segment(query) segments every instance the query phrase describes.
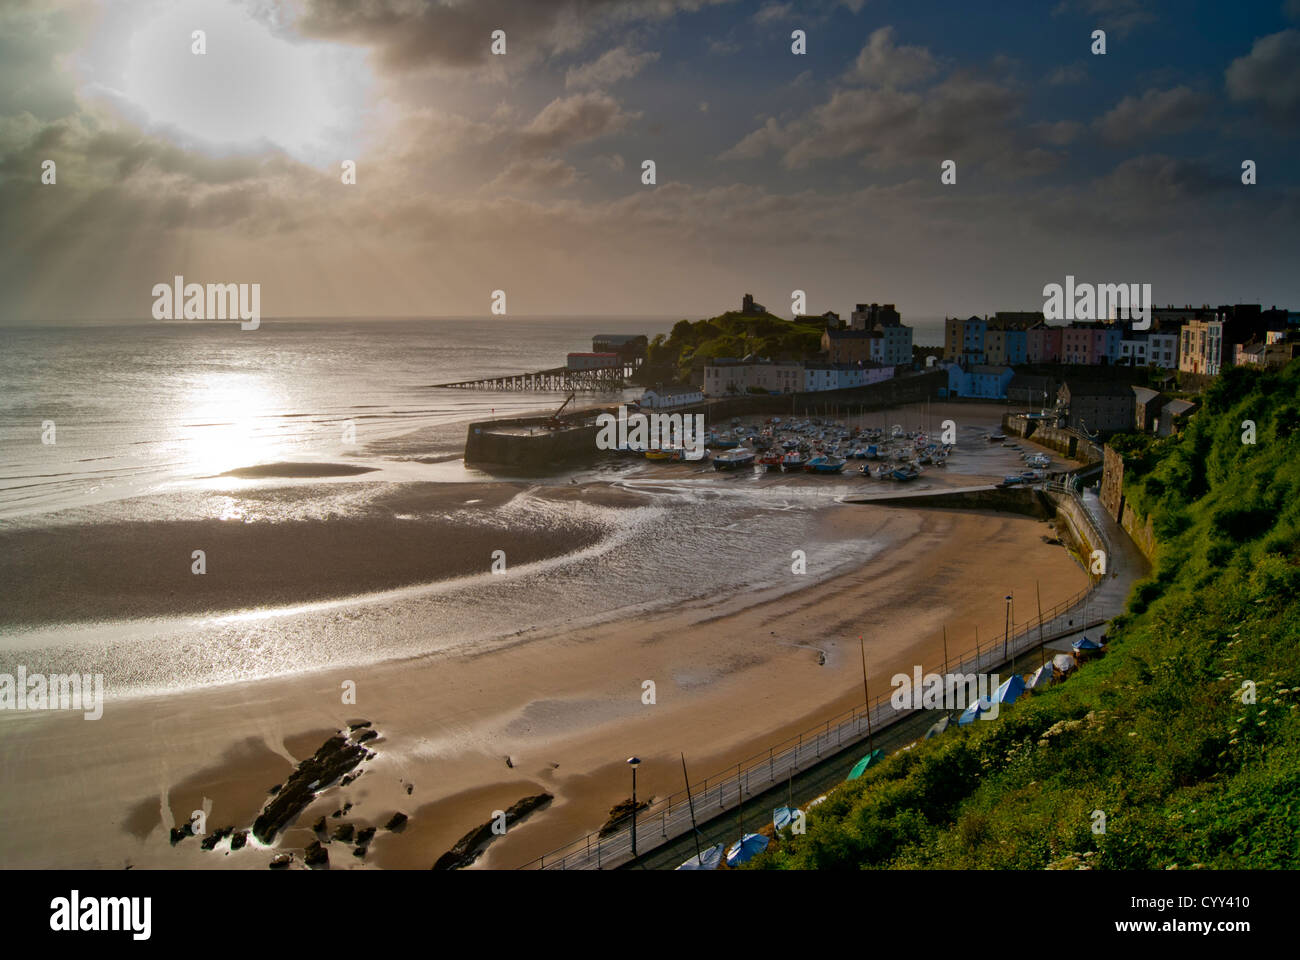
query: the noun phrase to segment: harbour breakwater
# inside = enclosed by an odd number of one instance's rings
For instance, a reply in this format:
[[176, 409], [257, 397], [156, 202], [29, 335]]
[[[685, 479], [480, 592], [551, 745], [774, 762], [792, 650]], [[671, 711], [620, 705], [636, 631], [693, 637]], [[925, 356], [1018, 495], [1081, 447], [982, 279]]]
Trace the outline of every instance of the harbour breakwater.
[[[616, 405], [603, 408], [589, 409], [563, 419], [559, 424], [550, 417], [517, 418], [471, 422], [468, 426], [465, 453], [465, 464], [482, 468], [549, 469], [583, 462], [602, 454], [596, 443], [599, 413], [617, 413]], [[837, 390], [776, 395], [741, 395], [675, 407], [660, 412], [704, 415], [707, 423], [742, 416], [790, 416], [839, 415], [883, 409], [938, 397], [938, 390], [948, 384], [945, 370], [904, 376], [860, 387]]]

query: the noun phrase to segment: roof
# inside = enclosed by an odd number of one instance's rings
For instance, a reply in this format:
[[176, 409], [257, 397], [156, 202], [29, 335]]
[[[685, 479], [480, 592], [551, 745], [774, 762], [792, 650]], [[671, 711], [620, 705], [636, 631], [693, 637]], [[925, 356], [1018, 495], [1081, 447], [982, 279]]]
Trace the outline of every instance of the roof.
[[646, 338], [645, 334], [598, 334], [593, 337], [593, 342], [598, 341], [615, 344], [625, 344]]
[[1150, 389], [1134, 385], [1131, 388], [1136, 397], [1137, 402], [1145, 405], [1156, 399], [1160, 396], [1158, 392]]
[[1184, 414], [1195, 408], [1196, 404], [1185, 400], [1172, 400], [1162, 408], [1175, 416], [1179, 416]]
[[1108, 380], [1098, 381], [1067, 381], [1064, 386], [1071, 396], [1112, 396], [1133, 397], [1131, 385]]
[[1054, 382], [1052, 378], [1044, 375], [1034, 375], [1017, 373], [1009, 383], [1008, 389], [1018, 389], [1045, 390]]
[[692, 393], [699, 393], [702, 388], [686, 384], [667, 384], [658, 389], [647, 389], [644, 393], [659, 396], [671, 396]]

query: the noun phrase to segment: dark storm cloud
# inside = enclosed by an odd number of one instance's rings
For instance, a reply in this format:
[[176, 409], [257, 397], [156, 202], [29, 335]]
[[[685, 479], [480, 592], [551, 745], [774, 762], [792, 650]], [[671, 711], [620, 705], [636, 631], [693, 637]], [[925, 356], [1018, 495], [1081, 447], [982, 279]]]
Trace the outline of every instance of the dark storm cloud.
[[391, 0], [310, 0], [299, 26], [307, 35], [376, 47], [385, 66], [399, 71], [433, 65], [460, 67], [480, 64], [490, 59], [490, 36], [495, 29], [506, 31], [508, 55], [527, 62], [544, 55], [576, 49], [599, 30], [616, 23], [666, 19], [680, 12], [693, 11], [732, 0], [526, 0], [477, 0], [470, 2]]

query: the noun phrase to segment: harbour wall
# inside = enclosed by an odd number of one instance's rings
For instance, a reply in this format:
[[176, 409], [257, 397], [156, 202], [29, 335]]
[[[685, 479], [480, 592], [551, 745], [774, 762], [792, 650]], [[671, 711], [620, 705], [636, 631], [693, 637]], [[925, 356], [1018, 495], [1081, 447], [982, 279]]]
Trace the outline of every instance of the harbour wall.
[[1022, 415], [1006, 414], [1003, 418], [1003, 432], [1027, 439], [1032, 438], [1034, 442], [1060, 453], [1070, 459], [1077, 459], [1078, 447], [1078, 437], [1069, 431], [1044, 424], [1040, 421], [1030, 419]]
[[929, 509], [990, 510], [1022, 514], [1042, 520], [1050, 518], [1053, 508], [1040, 491], [1030, 487], [990, 487], [974, 490], [921, 493], [910, 495], [854, 499], [847, 502], [876, 504], [882, 506], [922, 507]]
[[1122, 456], [1107, 444], [1103, 450], [1103, 474], [1100, 499], [1109, 516], [1115, 519], [1130, 537], [1149, 562], [1155, 565], [1158, 545], [1154, 532], [1151, 515], [1139, 515], [1127, 501], [1123, 493], [1123, 484], [1125, 465]]
[[[617, 405], [587, 410], [566, 419], [566, 427], [552, 430], [546, 426], [549, 418], [540, 417], [479, 421], [468, 424], [464, 462], [477, 467], [500, 467], [535, 470], [553, 469], [590, 460], [603, 453], [595, 445], [598, 431], [594, 418], [601, 412], [617, 412]], [[936, 397], [940, 387], [947, 387], [947, 371], [937, 371], [883, 381], [875, 384], [839, 390], [779, 395], [741, 395], [656, 411], [677, 414], [704, 414], [706, 424], [740, 416], [778, 416], [847, 415], [863, 410], [883, 409]]]

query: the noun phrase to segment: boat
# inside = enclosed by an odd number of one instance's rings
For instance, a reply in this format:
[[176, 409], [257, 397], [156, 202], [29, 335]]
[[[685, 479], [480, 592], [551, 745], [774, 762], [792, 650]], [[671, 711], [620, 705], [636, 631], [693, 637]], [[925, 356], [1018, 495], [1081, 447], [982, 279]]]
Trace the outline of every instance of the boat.
[[705, 849], [700, 853], [690, 858], [675, 869], [680, 870], [713, 870], [718, 868], [722, 860], [723, 848], [722, 844], [715, 844]]
[[746, 862], [766, 850], [769, 843], [769, 838], [761, 834], [750, 833], [745, 835], [728, 849], [726, 856], [727, 867], [735, 867]]
[[774, 808], [773, 813], [773, 821], [774, 831], [778, 833], [788, 827], [798, 819], [802, 815], [803, 811], [784, 804]]
[[661, 449], [652, 449], [646, 451], [644, 455], [646, 459], [659, 461], [662, 460], [667, 460], [671, 458], [671, 452]]
[[781, 466], [784, 471], [795, 471], [801, 469], [805, 462], [803, 454], [797, 451], [793, 451], [784, 455], [781, 460]]
[[846, 779], [850, 781], [858, 778], [870, 767], [880, 762], [885, 757], [885, 751], [882, 749], [874, 749], [856, 763], [850, 771]]
[[708, 460], [708, 454], [707, 450], [702, 450], [697, 454], [690, 450], [680, 447], [664, 448], [669, 454], [670, 461], [676, 463], [689, 463], [704, 462]]
[[783, 455], [776, 453], [766, 453], [756, 459], [758, 464], [767, 467], [779, 467], [782, 465]]
[[1002, 482], [997, 486], [1004, 487], [1008, 487], [1017, 485], [1023, 482], [1023, 478], [1019, 474], [1006, 475]]
[[1001, 433], [993, 433], [986, 436], [986, 440], [990, 442], [1001, 442], [1006, 440], [1006, 435]]
[[897, 468], [892, 471], [892, 478], [898, 482], [913, 480], [919, 477], [919, 472], [916, 468], [909, 466]]
[[735, 450], [717, 455], [712, 459], [715, 470], [729, 470], [752, 465], [755, 460], [755, 454], [748, 450]]
[[723, 449], [733, 449], [740, 446], [740, 441], [736, 439], [718, 436], [706, 441], [707, 446]]
[[809, 462], [805, 469], [810, 468], [813, 472], [827, 474], [840, 473], [845, 465], [847, 461], [841, 458], [835, 457], [821, 457]]

